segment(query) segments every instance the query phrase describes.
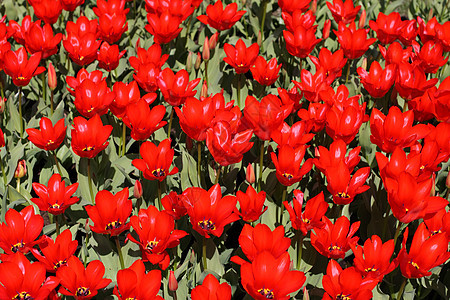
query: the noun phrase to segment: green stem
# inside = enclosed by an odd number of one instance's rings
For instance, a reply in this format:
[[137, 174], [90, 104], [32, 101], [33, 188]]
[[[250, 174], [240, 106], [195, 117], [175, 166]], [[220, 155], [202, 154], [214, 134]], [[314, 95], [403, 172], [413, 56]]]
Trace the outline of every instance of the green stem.
[[2, 158], [0, 156], [0, 165], [2, 173], [2, 175], [4, 183], [5, 189], [7, 185], [7, 180], [4, 168], [4, 166]]
[[297, 270], [300, 270], [302, 257], [302, 250], [304, 237], [301, 231], [298, 231], [297, 234], [298, 234], [297, 247]]
[[45, 72], [43, 73], [41, 73], [42, 86], [43, 90], [43, 100], [45, 104], [46, 101], [47, 94], [47, 90], [46, 81]]
[[281, 203], [280, 222], [281, 226], [283, 223], [283, 219], [284, 207], [283, 203], [286, 199], [287, 191], [287, 186], [283, 186], [282, 200]]
[[122, 252], [120, 242], [118, 236], [115, 236], [115, 242], [117, 250], [118, 256], [119, 254], [119, 259], [121, 267], [121, 269], [124, 269], [124, 261]]
[[396, 243], [400, 233], [401, 229], [401, 224], [403, 224], [399, 221], [397, 221], [397, 226], [396, 231], [394, 237], [394, 248], [396, 244]]
[[91, 159], [88, 159], [87, 169], [88, 175], [88, 179], [90, 195], [91, 195], [91, 200], [94, 206], [95, 204], [95, 200], [92, 186], [91, 169]]
[[61, 175], [62, 174], [59, 163], [57, 158], [56, 153], [55, 151], [52, 151], [52, 154], [54, 158], [55, 164], [57, 168], [58, 172]]
[[400, 300], [401, 299], [404, 292], [405, 287], [407, 282], [407, 278], [404, 278], [401, 286], [397, 296], [397, 300]]
[[168, 135], [168, 138], [170, 138], [170, 136], [172, 125], [173, 118], [174, 114], [174, 111], [173, 106], [172, 108], [169, 119]]
[[263, 0], [263, 13], [261, 23], [260, 29], [261, 33], [261, 37], [263, 41], [264, 39], [264, 28], [266, 16], [267, 10], [267, 0]]
[[56, 229], [56, 233], [58, 237], [60, 234], [59, 216], [60, 215], [54, 215], [54, 220]]
[[20, 185], [21, 181], [20, 183], [20, 178], [17, 178], [16, 181], [17, 185], [16, 183], [16, 189], [20, 194]]
[[199, 187], [201, 184], [201, 158], [202, 144], [199, 140], [197, 143], [197, 169], [198, 181]]
[[206, 83], [207, 88], [208, 86], [208, 61], [205, 61], [205, 75], [204, 79]]
[[203, 237], [202, 253], [203, 263], [203, 270], [204, 272], [207, 268], [207, 257], [206, 255], [207, 241], [205, 237]]
[[162, 209], [161, 204], [161, 183], [158, 179], [157, 186], [158, 184], [158, 208], [161, 212]]
[[51, 115], [53, 115], [54, 111], [54, 93], [55, 92], [51, 91], [50, 105], [51, 111]]
[[125, 156], [126, 148], [126, 125], [123, 121], [122, 130], [122, 156]]
[[220, 167], [218, 168], [215, 180], [215, 183], [213, 184], [218, 184], [220, 175], [221, 174], [222, 166], [218, 166]]
[[19, 114], [20, 132], [20, 136], [22, 139], [23, 135], [23, 127], [24, 127], [22, 115], [22, 106], [21, 102], [22, 98], [22, 86], [20, 86], [19, 89], [19, 99], [18, 103], [19, 107]]
[[237, 79], [237, 98], [238, 106], [240, 109], [241, 103], [241, 74], [238, 74]]
[[264, 152], [265, 140], [261, 141], [260, 152], [259, 170], [258, 185], [258, 192], [262, 191], [261, 190], [262, 178], [262, 173], [264, 157]]
[[353, 61], [349, 60], [348, 62], [346, 76], [345, 85], [348, 81], [350, 70], [351, 62]]

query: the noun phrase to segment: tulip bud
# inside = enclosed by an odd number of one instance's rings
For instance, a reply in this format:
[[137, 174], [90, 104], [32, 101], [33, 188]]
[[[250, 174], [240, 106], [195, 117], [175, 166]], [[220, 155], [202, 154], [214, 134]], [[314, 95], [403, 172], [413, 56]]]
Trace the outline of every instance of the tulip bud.
[[193, 264], [196, 262], [196, 255], [194, 250], [192, 249], [189, 259], [190, 263]]
[[0, 97], [0, 114], [2, 114], [5, 110], [5, 109], [7, 98], [4, 98]]
[[449, 172], [446, 179], [446, 185], [447, 189], [450, 189], [450, 172]]
[[305, 286], [303, 289], [303, 300], [308, 300], [310, 299], [308, 290], [307, 290]]
[[57, 86], [57, 82], [56, 73], [54, 68], [51, 62], [49, 63], [48, 72], [48, 84], [49, 88], [53, 91], [55, 90]]
[[193, 65], [192, 60], [192, 56], [193, 54], [190, 50], [189, 53], [187, 57], [186, 66], [186, 70], [190, 73], [192, 70]]
[[143, 193], [143, 190], [142, 185], [139, 180], [136, 180], [134, 186], [133, 194], [134, 198], [138, 199], [142, 197]]
[[177, 290], [178, 288], [178, 282], [174, 274], [174, 271], [170, 271], [169, 278], [169, 290], [173, 292]]
[[433, 197], [436, 195], [436, 191], [435, 186], [436, 186], [436, 182], [435, 177], [436, 179], [435, 173], [433, 173], [432, 178], [432, 187], [430, 192], [430, 196]]
[[359, 22], [358, 24], [359, 28], [363, 28], [365, 27], [366, 17], [366, 10], [363, 10], [360, 17]]
[[209, 41], [208, 37], [205, 37], [204, 43], [203, 46], [202, 57], [204, 61], [208, 61], [210, 58], [210, 54]]
[[317, 0], [313, 0], [312, 4], [311, 5], [311, 10], [313, 14], [316, 14], [317, 8]]
[[202, 60], [201, 54], [198, 51], [197, 56], [194, 67], [197, 71], [200, 67]]
[[331, 22], [329, 19], [325, 21], [323, 30], [322, 39], [324, 40], [328, 38], [330, 33], [331, 27]]
[[320, 158], [320, 153], [318, 147], [315, 147], [314, 151], [315, 149], [315, 156], [316, 158]]
[[246, 169], [246, 181], [251, 184], [255, 182], [256, 181], [255, 176], [254, 168], [253, 168], [252, 164], [249, 163]]
[[15, 171], [14, 173], [14, 177], [17, 178], [21, 178], [25, 176], [27, 171], [26, 168], [26, 161], [24, 159], [20, 159], [22, 160], [19, 160]]
[[257, 39], [257, 43], [260, 48], [262, 44], [262, 34], [260, 30], [258, 33]]
[[363, 59], [361, 67], [365, 70], [367, 69], [367, 59], [365, 56], [364, 59]]
[[209, 45], [210, 49], [215, 49], [217, 45], [219, 34], [218, 30], [215, 34], [213, 34], [209, 40]]
[[201, 99], [207, 97], [208, 95], [208, 87], [206, 81], [205, 82], [204, 80], [202, 85], [200, 97]]
[[434, 13], [433, 8], [431, 8], [428, 15], [428, 20], [431, 20], [433, 17]]

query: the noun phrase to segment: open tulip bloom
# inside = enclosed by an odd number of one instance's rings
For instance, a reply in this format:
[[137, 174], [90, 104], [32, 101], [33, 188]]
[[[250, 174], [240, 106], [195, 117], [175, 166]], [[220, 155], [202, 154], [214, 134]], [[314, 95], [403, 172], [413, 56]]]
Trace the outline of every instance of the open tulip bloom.
[[448, 0], [366, 1], [345, 0], [207, 1], [199, 0], [0, 0], [0, 279], [0, 300], [114, 299], [139, 300], [323, 299], [327, 300], [412, 299], [445, 299], [449, 295], [450, 189], [450, 28]]

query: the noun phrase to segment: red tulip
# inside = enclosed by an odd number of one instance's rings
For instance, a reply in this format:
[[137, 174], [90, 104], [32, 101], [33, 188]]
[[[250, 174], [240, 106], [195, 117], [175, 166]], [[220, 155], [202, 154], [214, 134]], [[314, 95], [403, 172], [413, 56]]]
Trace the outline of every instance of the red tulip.
[[338, 77], [342, 76], [342, 70], [347, 62], [347, 58], [344, 58], [344, 52], [341, 48], [333, 53], [325, 47], [320, 49], [318, 58], [311, 55], [308, 56], [314, 64], [317, 71], [322, 67], [326, 71], [327, 76]]
[[139, 241], [134, 238], [131, 234], [128, 234], [128, 239], [137, 244], [138, 244], [142, 252], [143, 258], [145, 261], [149, 261], [153, 264], [159, 264], [160, 268], [164, 270], [169, 266], [170, 260], [169, 254], [167, 252], [167, 248], [172, 248], [176, 246], [180, 243], [180, 239], [189, 234], [181, 230], [174, 230], [174, 220], [172, 216], [163, 211], [163, 212], [158, 211], [155, 206], [149, 206], [149, 209], [140, 209], [138, 216], [131, 216], [130, 221], [131, 225], [139, 238]]
[[314, 134], [308, 132], [312, 129], [311, 126], [304, 121], [300, 121], [293, 124], [291, 128], [287, 123], [283, 122], [282, 126], [280, 126], [277, 130], [272, 133], [271, 138], [278, 144], [278, 148], [284, 145], [289, 145], [294, 148], [296, 148], [307, 143], [313, 139]]
[[304, 175], [310, 171], [313, 165], [312, 159], [308, 159], [302, 164], [306, 149], [306, 146], [304, 145], [294, 148], [288, 145], [284, 145], [279, 148], [278, 156], [272, 152], [271, 157], [276, 169], [276, 176], [278, 180], [282, 185], [286, 186], [290, 186], [298, 182], [302, 179]]
[[341, 47], [344, 51], [345, 56], [350, 59], [355, 59], [361, 57], [377, 39], [371, 38], [367, 39], [367, 34], [368, 30], [364, 29], [356, 29], [355, 23], [350, 23], [349, 27], [347, 27], [341, 22], [338, 27], [338, 31], [334, 30], [335, 33], [338, 38], [339, 43]]
[[147, 14], [147, 19], [149, 24], [144, 27], [149, 33], [153, 35], [155, 43], [160, 44], [167, 44], [172, 40], [176, 38], [182, 29], [180, 27], [182, 20], [179, 16], [173, 15], [170, 12], [166, 11], [161, 14]]
[[40, 0], [38, 1], [29, 1], [32, 6], [34, 10], [34, 14], [40, 19], [44, 21], [44, 22], [48, 24], [55, 24], [61, 14], [62, 10], [62, 5], [60, 0]]
[[103, 278], [105, 272], [105, 268], [101, 261], [97, 260], [91, 261], [85, 268], [80, 260], [76, 256], [72, 256], [67, 261], [67, 265], [59, 268], [56, 273], [57, 278], [61, 280], [61, 286], [59, 289], [59, 293], [68, 296], [73, 296], [76, 300], [90, 299], [98, 294], [98, 290], [104, 288], [111, 283], [111, 279]]
[[62, 5], [63, 9], [67, 11], [72, 11], [72, 12], [79, 6], [83, 5], [85, 1], [86, 0], [60, 0]]
[[152, 110], [144, 99], [141, 99], [135, 103], [129, 104], [126, 109], [126, 113], [123, 118], [124, 123], [131, 129], [131, 137], [135, 140], [147, 140], [154, 132], [162, 127], [168, 123], [166, 121], [162, 121], [166, 112], [166, 108], [162, 105], [157, 105]]
[[39, 121], [41, 130], [30, 128], [25, 130], [28, 134], [28, 139], [36, 146], [41, 149], [48, 151], [52, 151], [58, 148], [61, 144], [66, 136], [66, 132], [67, 126], [64, 126], [65, 119], [61, 119], [53, 126], [51, 120], [43, 116]]
[[308, 101], [316, 103], [322, 100], [321, 96], [323, 91], [331, 90], [330, 84], [331, 85], [335, 78], [336, 74], [331, 73], [327, 73], [326, 69], [322, 67], [319, 67], [315, 74], [314, 74], [302, 68], [300, 75], [301, 79], [300, 83], [294, 80], [292, 82], [302, 91], [304, 96]]
[[121, 119], [125, 116], [127, 106], [133, 103], [137, 103], [140, 98], [140, 93], [138, 85], [136, 81], [133, 81], [127, 84], [119, 81], [113, 84], [113, 91], [115, 95], [114, 99], [111, 103], [109, 107], [111, 111], [117, 118]]
[[443, 45], [445, 53], [446, 52], [450, 52], [450, 36], [448, 32], [448, 31], [450, 28], [450, 22], [448, 21], [444, 23], [444, 24], [436, 26], [436, 35], [439, 42]]
[[[431, 235], [434, 235], [440, 233], [444, 233], [446, 234], [448, 239], [450, 240], [450, 212], [447, 212], [445, 208], [444, 208], [435, 213], [432, 217], [425, 219], [424, 218], [424, 222]], [[450, 176], [447, 175], [446, 186], [448, 189], [450, 185], [448, 181], [450, 180]]]
[[[4, 134], [1, 128], [0, 129], [0, 148], [5, 147], [6, 144], [5, 143]], [[0, 150], [1, 152], [1, 148]]]
[[[36, 23], [40, 25], [40, 21], [33, 22], [31, 18], [31, 16], [27, 15], [22, 19], [22, 25], [21, 25], [17, 22], [13, 20], [9, 20], [9, 28], [10, 30], [4, 32], [3, 35], [5, 35], [5, 39], [9, 38], [12, 35], [14, 39], [17, 43], [22, 45], [25, 46], [25, 35], [28, 31], [32, 24]], [[5, 26], [1, 25], [3, 28], [3, 30], [6, 30], [6, 24]], [[0, 22], [1, 24], [5, 24], [2, 22]]]
[[343, 216], [337, 219], [334, 224], [325, 216], [321, 219], [324, 221], [325, 225], [323, 229], [315, 228], [315, 234], [311, 232], [311, 243], [320, 254], [326, 257], [336, 259], [345, 257], [345, 253], [350, 250], [350, 246], [356, 244], [359, 238], [358, 236], [353, 236], [359, 228], [360, 222], [356, 222], [350, 225], [350, 221], [347, 217]]
[[28, 60], [28, 55], [24, 47], [22, 47], [15, 51], [9, 50], [4, 53], [3, 60], [3, 68], [6, 74], [12, 78], [14, 85], [19, 86], [24, 86], [28, 85], [31, 80], [33, 76], [39, 75], [45, 71], [45, 67], [40, 67], [38, 66], [40, 62], [42, 55], [40, 52], [31, 55]]
[[103, 72], [99, 70], [95, 70], [89, 73], [86, 69], [83, 68], [78, 72], [76, 77], [68, 76], [67, 75], [66, 80], [67, 84], [73, 89], [67, 88], [71, 95], [75, 96], [76, 94], [75, 90], [85, 79], [89, 79], [95, 83], [96, 84], [100, 84], [101, 81], [105, 81], [106, 79], [107, 78], [103, 78]]
[[118, 45], [110, 45], [106, 42], [103, 42], [100, 47], [99, 51], [97, 53], [97, 58], [99, 62], [99, 67], [109, 72], [116, 69], [119, 65], [119, 61], [123, 56], [125, 54], [126, 50], [120, 51], [119, 53], [119, 49]]
[[325, 127], [326, 119], [326, 115], [331, 106], [325, 103], [310, 103], [308, 109], [309, 110], [303, 109], [298, 110], [298, 116], [304, 121], [312, 125], [312, 132], [319, 132]]
[[48, 72], [48, 85], [51, 91], [53, 91], [56, 89], [57, 85], [57, 80], [55, 68], [53, 66], [51, 62], [49, 63]]
[[61, 267], [67, 265], [67, 261], [70, 257], [74, 255], [75, 251], [77, 250], [78, 244], [77, 240], [72, 240], [72, 234], [70, 230], [66, 229], [57, 236], [55, 240], [51, 239], [52, 238], [46, 236], [43, 242], [39, 246], [42, 254], [36, 249], [31, 249], [33, 254], [35, 258], [45, 265], [46, 270], [49, 272], [54, 273]]
[[318, 146], [317, 151], [316, 157], [314, 161], [315, 166], [323, 173], [325, 174], [328, 169], [334, 166], [336, 166], [342, 161], [344, 162], [349, 172], [353, 172], [354, 167], [360, 162], [361, 158], [359, 155], [361, 149], [361, 145], [349, 151], [348, 155], [346, 156], [347, 151], [347, 147], [346, 143], [341, 140], [337, 140], [332, 143], [329, 150], [322, 146]]
[[236, 73], [240, 74], [248, 72], [251, 66], [253, 66], [258, 56], [259, 51], [259, 47], [257, 43], [253, 43], [252, 45], [247, 48], [244, 42], [240, 38], [236, 43], [235, 47], [227, 43], [224, 46], [224, 50], [227, 56], [224, 59], [225, 62], [234, 68]]
[[294, 31], [283, 30], [283, 35], [286, 42], [286, 48], [289, 53], [294, 56], [301, 58], [305, 58], [311, 53], [314, 48], [322, 39], [316, 39], [315, 33], [316, 27], [306, 28], [301, 25], [296, 27], [295, 26]]
[[173, 106], [179, 106], [185, 102], [187, 98], [195, 96], [196, 91], [192, 90], [197, 86], [201, 79], [199, 78], [189, 82], [189, 73], [185, 70], [181, 70], [175, 74], [170, 68], [165, 68], [160, 74], [158, 78], [158, 85], [163, 95], [166, 102]]
[[289, 104], [293, 103], [293, 112], [298, 111], [302, 106], [302, 100], [303, 96], [301, 92], [299, 93], [298, 89], [294, 85], [294, 87], [289, 90], [290, 91], [280, 88], [279, 86], [277, 89], [278, 94], [282, 102], [282, 103]]
[[28, 253], [33, 246], [42, 242], [42, 237], [37, 239], [41, 232], [44, 224], [43, 218], [39, 214], [35, 214], [33, 206], [30, 205], [24, 208], [20, 213], [13, 209], [8, 210], [5, 215], [5, 223], [0, 224], [0, 246], [6, 254], [12, 254], [17, 252]]
[[128, 24], [126, 21], [126, 15], [130, 9], [125, 9], [125, 1], [119, 0], [111, 0], [107, 1], [101, 0], [97, 0], [97, 6], [92, 9], [99, 19], [99, 34], [101, 39], [111, 44], [115, 43], [120, 40], [123, 33], [128, 30]]
[[47, 211], [54, 215], [58, 215], [64, 213], [65, 210], [73, 204], [79, 201], [79, 197], [71, 197], [76, 191], [78, 187], [79, 183], [75, 183], [66, 187], [65, 182], [61, 180], [61, 176], [58, 174], [53, 174], [50, 178], [48, 182], [48, 187], [42, 184], [38, 183], [33, 183], [32, 185], [34, 190], [38, 197], [39, 198], [32, 198], [31, 201], [36, 204], [41, 211]]
[[63, 37], [62, 33], [58, 33], [55, 35], [53, 35], [53, 31], [51, 25], [45, 24], [42, 28], [38, 22], [31, 24], [30, 28], [24, 33], [25, 45], [26, 48], [29, 53], [33, 54], [37, 52], [42, 52], [42, 59], [45, 59], [52, 55], [57, 53], [59, 49], [59, 44]]
[[90, 20], [83, 16], [82, 16], [77, 19], [76, 23], [69, 21], [66, 26], [67, 36], [63, 41], [63, 45], [72, 61], [82, 66], [91, 64], [97, 57], [97, 51], [102, 41], [97, 40], [98, 36], [98, 24], [97, 20]]
[[186, 208], [185, 208], [182, 200], [182, 196], [177, 194], [176, 192], [172, 191], [161, 199], [161, 203], [164, 207], [164, 211], [171, 215], [175, 220], [179, 219], [183, 216], [187, 214], [187, 212]]
[[307, 10], [309, 8], [311, 0], [278, 0], [278, 4], [282, 11], [286, 12], [291, 14], [297, 10], [299, 10], [303, 12]]
[[329, 261], [326, 275], [323, 276], [322, 283], [325, 293], [323, 297], [324, 300], [341, 299], [350, 299], [367, 300], [372, 299], [372, 290], [377, 285], [378, 281], [369, 278], [363, 279], [353, 266], [344, 270], [341, 267], [334, 259]]
[[201, 15], [196, 18], [205, 25], [209, 25], [219, 31], [221, 31], [229, 29], [244, 15], [246, 11], [237, 11], [238, 7], [237, 3], [232, 3], [223, 8], [223, 3], [219, 0], [214, 4], [208, 5], [206, 9], [206, 15]]
[[19, 178], [19, 179], [25, 176], [27, 172], [27, 170], [26, 161], [23, 159], [19, 159], [21, 160], [18, 160], [16, 168], [14, 172], [14, 178]]
[[440, 43], [436, 43], [432, 41], [428, 41], [420, 48], [419, 44], [413, 41], [413, 46], [418, 56], [416, 61], [419, 62], [425, 73], [436, 73], [440, 68], [446, 64], [449, 58], [445, 58], [443, 55], [443, 47]]
[[408, 237], [409, 229], [406, 228], [404, 235], [401, 249], [398, 258], [401, 272], [404, 277], [409, 278], [419, 278], [431, 275], [430, 269], [431, 269], [446, 262], [450, 257], [450, 253], [448, 250], [448, 245], [449, 241], [444, 233], [439, 233], [432, 236], [426, 228], [425, 223], [421, 223], [414, 234], [409, 254], [406, 249], [406, 244]]
[[143, 172], [143, 177], [149, 180], [154, 180], [163, 181], [168, 175], [172, 175], [178, 173], [178, 168], [176, 167], [169, 171], [170, 166], [171, 166], [174, 154], [174, 150], [170, 148], [171, 139], [165, 139], [157, 146], [151, 142], [144, 142], [139, 149], [142, 159], [135, 159], [131, 162], [136, 168]]
[[117, 274], [117, 284], [114, 288], [113, 294], [117, 296], [119, 300], [136, 299], [163, 300], [163, 298], [157, 295], [160, 289], [161, 281], [161, 270], [153, 270], [146, 273], [146, 268], [142, 260], [137, 260], [128, 268], [123, 270], [119, 270]]
[[377, 33], [377, 37], [380, 42], [385, 45], [391, 43], [395, 40], [402, 34], [402, 30], [404, 25], [398, 12], [393, 12], [388, 15], [386, 15], [380, 11], [376, 21], [370, 20], [368, 25]]
[[423, 95], [426, 90], [434, 86], [438, 82], [439, 78], [434, 78], [427, 80], [425, 72], [419, 67], [415, 67], [407, 63], [403, 63], [398, 66], [397, 75], [395, 87], [401, 97], [407, 100], [411, 100], [412, 99]]
[[203, 236], [209, 238], [210, 234], [219, 237], [223, 234], [224, 226], [240, 219], [237, 213], [236, 205], [237, 199], [232, 196], [226, 196], [222, 198], [221, 192], [219, 184], [216, 184], [207, 191], [201, 188], [193, 187], [186, 189], [183, 193], [182, 198], [194, 230]]
[[174, 271], [170, 271], [169, 274], [169, 282], [168, 286], [170, 291], [175, 292], [178, 288], [178, 282], [175, 276]]
[[249, 184], [245, 193], [238, 191], [236, 193], [237, 200], [240, 206], [240, 210], [239, 214], [245, 222], [252, 222], [257, 221], [260, 217], [268, 208], [263, 206], [266, 199], [266, 193], [263, 191], [257, 193], [255, 189]]
[[415, 41], [418, 34], [417, 21], [413, 19], [414, 20], [404, 20], [403, 22], [401, 35], [399, 35], [398, 39], [400, 40], [403, 45], [411, 45], [413, 41]]
[[290, 14], [286, 12], [282, 12], [282, 17], [285, 23], [286, 27], [287, 30], [292, 33], [294, 32], [296, 27], [301, 26], [305, 29], [313, 29], [317, 28], [317, 24], [315, 27], [314, 24], [316, 20], [316, 16], [315, 13], [311, 10], [309, 10], [304, 13], [300, 10], [296, 10], [291, 14]]
[[191, 300], [231, 300], [231, 288], [229, 284], [225, 282], [221, 284], [219, 282], [213, 274], [208, 274], [204, 279], [202, 284], [195, 287], [191, 292]]
[[195, 8], [197, 8], [201, 4], [202, 0], [179, 0], [163, 1], [145, 0], [145, 8], [148, 13], [159, 15], [165, 12], [167, 12], [175, 16], [179, 17], [182, 21], [186, 19], [193, 13]]
[[338, 23], [343, 22], [344, 24], [348, 24], [354, 21], [357, 15], [361, 8], [361, 6], [360, 5], [355, 7], [353, 3], [353, 0], [345, 0], [345, 2], [342, 0], [333, 0], [333, 4], [329, 3], [331, 2], [326, 2], [327, 6], [331, 12], [337, 24]]
[[106, 114], [109, 108], [109, 106], [113, 100], [115, 96], [114, 92], [111, 92], [107, 85], [106, 80], [103, 80], [97, 83], [87, 78], [80, 83], [75, 90], [75, 98], [74, 103], [76, 108], [80, 114], [88, 118], [92, 118], [95, 114], [100, 116]]
[[303, 214], [302, 209], [304, 198], [304, 193], [298, 190], [294, 190], [293, 208], [288, 202], [289, 201], [284, 201], [283, 204], [286, 208], [289, 214], [291, 222], [292, 227], [296, 230], [301, 230], [302, 234], [306, 236], [309, 230], [316, 228], [323, 228], [326, 224], [320, 220], [322, 219], [328, 209], [328, 204], [324, 201], [324, 197], [323, 192], [312, 198], [307, 201]]
[[386, 66], [384, 71], [378, 62], [374, 61], [371, 65], [369, 73], [364, 69], [360, 67], [358, 67], [357, 71], [360, 77], [362, 83], [364, 87], [371, 96], [375, 98], [382, 98], [390, 89], [394, 83], [396, 76], [396, 65], [392, 64]]
[[269, 86], [275, 83], [279, 76], [279, 72], [281, 68], [282, 64], [277, 65], [277, 58], [272, 58], [268, 63], [262, 56], [258, 56], [256, 60], [254, 65], [250, 69], [253, 76], [256, 81], [262, 85]]
[[72, 140], [71, 143], [74, 153], [81, 157], [92, 158], [107, 147], [109, 143], [107, 141], [112, 131], [112, 125], [107, 125], [103, 126], [102, 122], [99, 115], [94, 115], [94, 117], [88, 120], [87, 120], [82, 117], [75, 117], [73, 121], [73, 128], [71, 131]]
[[0, 265], [0, 291], [0, 299], [34, 299], [38, 300], [50, 299], [49, 295], [58, 285], [60, 280], [53, 276], [46, 277], [45, 267], [40, 262], [30, 263], [24, 255], [20, 253], [17, 253], [9, 257], [8, 261], [3, 261]]

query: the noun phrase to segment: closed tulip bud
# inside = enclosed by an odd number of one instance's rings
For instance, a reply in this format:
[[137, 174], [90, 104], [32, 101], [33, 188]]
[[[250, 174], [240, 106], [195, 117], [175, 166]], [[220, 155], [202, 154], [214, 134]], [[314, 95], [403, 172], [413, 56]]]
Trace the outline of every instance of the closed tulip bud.
[[366, 17], [366, 10], [363, 10], [360, 17], [359, 22], [358, 24], [359, 28], [363, 28], [365, 27]]
[[320, 158], [320, 152], [317, 146], [315, 149], [315, 156], [316, 158]]
[[218, 31], [214, 34], [213, 34], [209, 40], [209, 45], [210, 49], [215, 49], [217, 45], [218, 41], [219, 33]]
[[260, 48], [262, 44], [262, 34], [260, 30], [258, 33], [257, 39], [257, 43]]
[[436, 184], [436, 180], [435, 180], [436, 178], [435, 173], [433, 173], [432, 178], [432, 187], [430, 192], [430, 196], [433, 197], [436, 195], [436, 190], [435, 188]]
[[431, 8], [428, 15], [428, 20], [431, 20], [433, 18], [434, 12], [433, 8]]
[[192, 58], [193, 53], [190, 50], [189, 52], [186, 63], [186, 70], [190, 73], [192, 70], [193, 65]]
[[305, 286], [303, 289], [303, 300], [308, 300], [310, 299], [308, 290], [307, 290]]
[[170, 271], [169, 278], [169, 289], [170, 291], [175, 292], [178, 288], [178, 282], [174, 274], [174, 271]]
[[195, 68], [197, 71], [200, 67], [202, 61], [202, 57], [200, 53], [198, 51], [197, 56], [194, 67], [195, 67]]
[[210, 58], [210, 49], [208, 36], [207, 38], [206, 36], [204, 42], [203, 46], [202, 57], [204, 61], [208, 61]]
[[49, 63], [48, 72], [48, 84], [49, 88], [53, 91], [55, 90], [57, 86], [57, 82], [56, 73], [54, 68], [51, 62]]
[[450, 189], [450, 172], [449, 172], [446, 179], [446, 185], [447, 189]]
[[7, 99], [8, 98], [4, 98], [0, 97], [0, 114], [1, 114], [5, 111], [5, 107]]
[[367, 58], [365, 57], [362, 62], [361, 68], [362, 67], [364, 69], [368, 68], [367, 67]]
[[196, 261], [196, 255], [194, 250], [192, 248], [191, 254], [190, 252], [189, 260], [191, 264], [194, 264]]
[[143, 194], [143, 190], [142, 185], [139, 180], [136, 180], [134, 185], [133, 196], [137, 199], [141, 198]]
[[22, 160], [19, 160], [15, 171], [14, 176], [16, 178], [21, 178], [25, 176], [27, 171], [26, 166], [26, 161], [24, 159], [20, 159]]
[[311, 5], [311, 10], [313, 14], [316, 14], [317, 8], [317, 0], [314, 0]]
[[327, 39], [329, 36], [331, 28], [331, 22], [329, 19], [325, 21], [323, 31], [323, 37], [322, 35], [323, 40]]
[[205, 82], [204, 80], [202, 85], [200, 97], [203, 98], [207, 97], [208, 95], [208, 87], [206, 81]]
[[253, 168], [252, 164], [248, 164], [248, 165], [246, 169], [246, 181], [251, 184], [255, 182], [256, 181], [255, 176], [254, 168]]

